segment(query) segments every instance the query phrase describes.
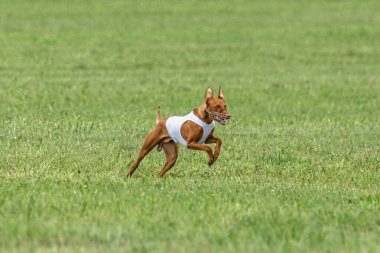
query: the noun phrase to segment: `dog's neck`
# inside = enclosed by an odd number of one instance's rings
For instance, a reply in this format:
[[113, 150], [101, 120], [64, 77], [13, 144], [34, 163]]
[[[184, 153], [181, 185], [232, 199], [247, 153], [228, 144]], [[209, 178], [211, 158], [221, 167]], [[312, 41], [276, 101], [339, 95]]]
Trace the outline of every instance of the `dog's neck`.
[[210, 124], [213, 120], [207, 112], [205, 111], [206, 107], [207, 107], [205, 103], [204, 103], [197, 108], [193, 110], [194, 114], [207, 124]]

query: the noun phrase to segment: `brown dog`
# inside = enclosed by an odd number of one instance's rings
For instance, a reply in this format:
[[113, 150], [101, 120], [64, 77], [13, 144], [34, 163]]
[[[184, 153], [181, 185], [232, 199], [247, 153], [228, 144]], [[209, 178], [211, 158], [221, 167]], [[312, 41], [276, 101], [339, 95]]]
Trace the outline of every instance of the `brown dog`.
[[[212, 90], [208, 88], [205, 95], [205, 102], [200, 106], [187, 115], [182, 117], [175, 116], [160, 120], [160, 107], [157, 108], [157, 127], [148, 133], [136, 161], [131, 168], [127, 176], [130, 177], [137, 168], [142, 159], [157, 145], [157, 151], [164, 149], [166, 156], [166, 162], [159, 175], [161, 178], [175, 163], [178, 156], [178, 141], [189, 149], [202, 150], [208, 153], [209, 159], [208, 165], [211, 166], [217, 159], [219, 155], [222, 143], [221, 139], [213, 136], [213, 132], [215, 125], [214, 120], [224, 126], [231, 117], [226, 108], [224, 95], [220, 86], [218, 98], [214, 98]], [[214, 155], [211, 148], [202, 144], [216, 143]]]

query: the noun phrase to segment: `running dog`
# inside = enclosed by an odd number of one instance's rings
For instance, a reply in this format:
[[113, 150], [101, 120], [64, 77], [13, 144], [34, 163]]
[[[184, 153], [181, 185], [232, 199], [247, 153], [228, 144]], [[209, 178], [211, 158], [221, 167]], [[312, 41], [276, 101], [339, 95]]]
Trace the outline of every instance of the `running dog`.
[[[197, 108], [193, 109], [190, 113], [184, 116], [174, 116], [167, 118], [161, 120], [160, 113], [160, 107], [157, 108], [156, 128], [149, 132], [146, 137], [137, 159], [126, 176], [130, 177], [137, 168], [139, 164], [150, 151], [156, 146], [159, 152], [164, 149], [166, 156], [166, 162], [163, 168], [159, 174], [159, 177], [163, 177], [166, 172], [172, 168], [176, 161], [178, 156], [178, 142], [190, 149], [206, 151], [209, 157], [208, 165], [211, 166], [217, 159], [220, 153], [222, 143], [221, 139], [213, 136], [213, 132], [215, 127], [215, 121], [223, 125], [226, 125], [231, 116], [227, 111], [224, 94], [220, 86], [218, 97], [214, 99], [212, 90], [208, 87], [205, 94], [205, 102]], [[214, 154], [211, 148], [202, 143], [211, 144], [216, 143]]]

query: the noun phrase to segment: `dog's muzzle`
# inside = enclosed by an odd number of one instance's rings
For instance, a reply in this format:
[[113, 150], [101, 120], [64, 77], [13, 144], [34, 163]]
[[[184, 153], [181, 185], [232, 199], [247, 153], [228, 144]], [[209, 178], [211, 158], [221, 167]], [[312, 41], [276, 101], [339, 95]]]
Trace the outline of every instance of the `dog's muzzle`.
[[223, 125], [225, 125], [227, 124], [231, 117], [231, 115], [227, 113], [226, 114], [215, 112], [210, 111], [206, 109], [205, 111], [209, 114], [212, 119]]

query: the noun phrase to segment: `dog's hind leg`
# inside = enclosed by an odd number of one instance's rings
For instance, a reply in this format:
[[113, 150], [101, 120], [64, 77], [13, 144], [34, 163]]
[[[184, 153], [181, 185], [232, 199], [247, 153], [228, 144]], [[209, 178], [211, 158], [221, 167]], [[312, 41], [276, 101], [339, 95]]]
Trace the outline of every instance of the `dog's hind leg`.
[[126, 176], [129, 177], [132, 175], [137, 168], [139, 164], [150, 151], [159, 143], [160, 139], [160, 131], [159, 126], [153, 130], [148, 133], [145, 139], [142, 147], [139, 153], [138, 157], [136, 161], [132, 166], [130, 170], [127, 174]]
[[164, 174], [169, 170], [170, 170], [175, 163], [177, 159], [178, 155], [178, 144], [173, 141], [169, 141], [171, 142], [163, 143], [162, 146], [166, 155], [166, 162], [163, 168], [159, 174], [159, 177], [163, 177]]

